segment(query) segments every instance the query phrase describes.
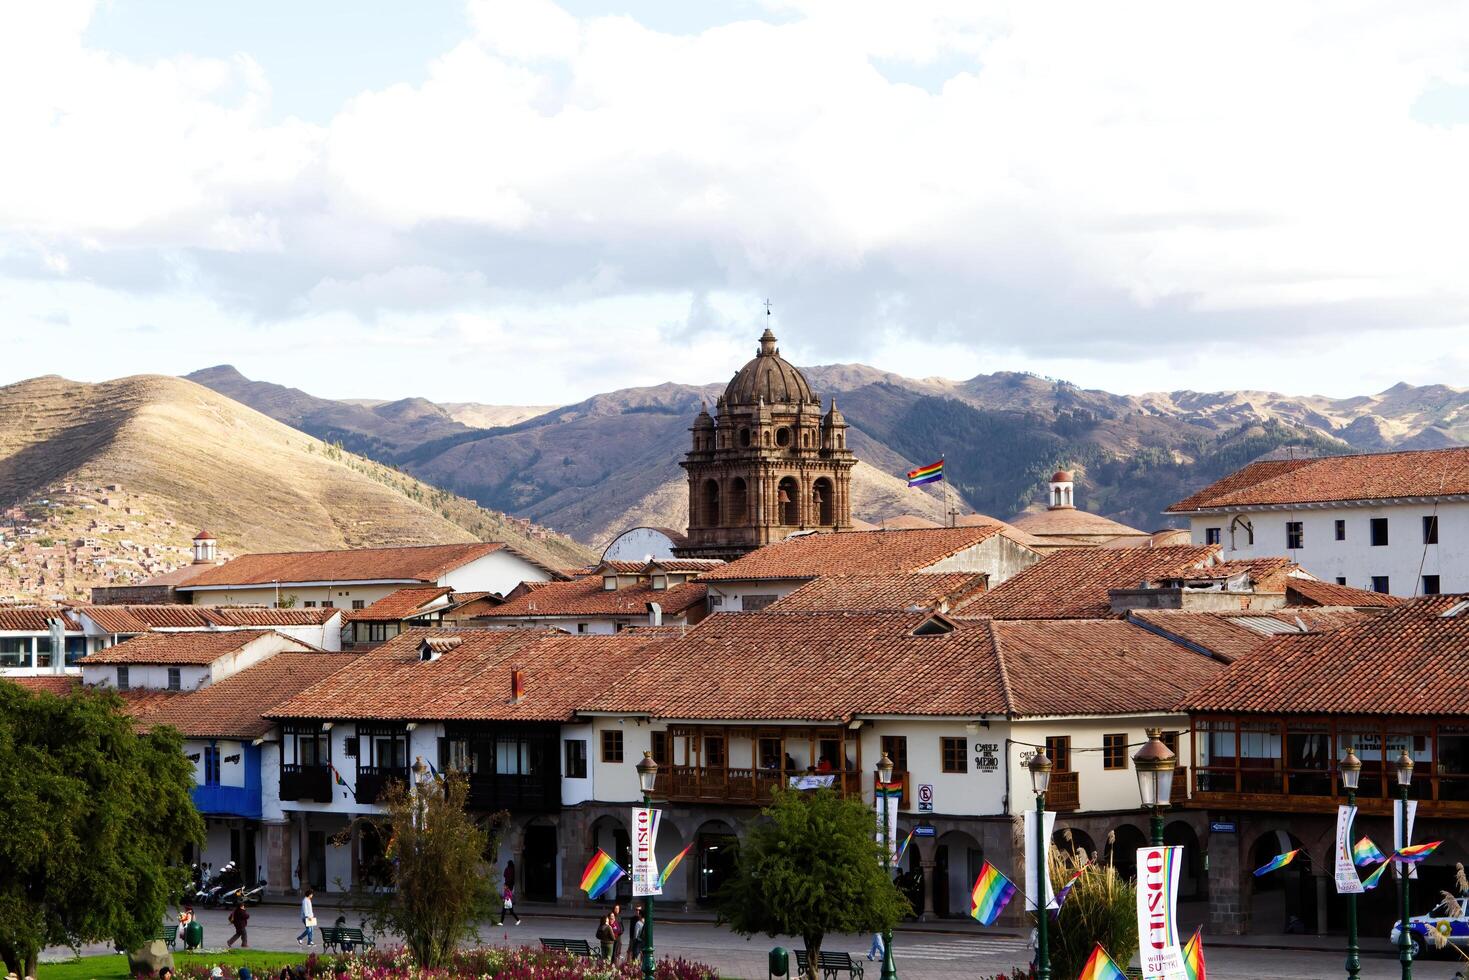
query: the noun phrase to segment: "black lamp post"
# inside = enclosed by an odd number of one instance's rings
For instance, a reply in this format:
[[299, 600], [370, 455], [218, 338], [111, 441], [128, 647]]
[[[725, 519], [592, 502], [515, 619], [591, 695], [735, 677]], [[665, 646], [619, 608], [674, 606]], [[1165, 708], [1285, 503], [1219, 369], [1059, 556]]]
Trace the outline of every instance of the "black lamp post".
[[1028, 765], [1032, 780], [1036, 801], [1036, 833], [1035, 842], [1036, 864], [1036, 887], [1039, 894], [1035, 896], [1037, 928], [1037, 980], [1050, 980], [1051, 976], [1048, 935], [1048, 898], [1045, 893], [1047, 850], [1044, 815], [1045, 805], [1053, 764], [1041, 748], [1032, 757]]
[[[654, 980], [655, 970], [654, 937], [654, 896], [650, 894], [644, 897], [644, 928], [642, 962], [642, 972], [644, 980]], [[645, 807], [650, 806], [658, 770], [658, 766], [650, 751], [645, 751], [643, 759], [638, 762], [636, 768]]]
[[[1399, 944], [1399, 953], [1402, 980], [1411, 980], [1413, 955], [1411, 934], [1409, 929], [1410, 915], [1409, 876], [1410, 866], [1405, 862], [1398, 862], [1401, 914]], [[1413, 774], [1414, 762], [1405, 748], [1395, 765], [1398, 784], [1401, 815], [1402, 841], [1396, 842], [1396, 849], [1408, 845], [1408, 822], [1407, 805]]]
[[[875, 795], [880, 808], [880, 819], [883, 830], [884, 852], [884, 865], [888, 881], [893, 881], [892, 856], [892, 843], [890, 836], [888, 813], [890, 798], [884, 795], [884, 789], [891, 785], [894, 765], [888, 754], [884, 752], [878, 765], [879, 788]], [[883, 933], [883, 962], [881, 974], [882, 980], [898, 980], [892, 953], [893, 937], [891, 926]]]
[[1162, 730], [1157, 728], [1147, 729], [1148, 741], [1133, 757], [1143, 807], [1151, 810], [1151, 842], [1153, 846], [1162, 846], [1164, 842], [1164, 823], [1162, 811], [1170, 805], [1172, 784], [1176, 769], [1176, 756], [1161, 739]]
[[[1346, 895], [1348, 908], [1348, 943], [1346, 965], [1347, 977], [1351, 980], [1357, 980], [1360, 974], [1360, 955], [1358, 933], [1358, 911], [1357, 896], [1354, 892]], [[1347, 806], [1355, 806], [1362, 765], [1353, 748], [1349, 745], [1339, 767], [1341, 782], [1346, 794]]]

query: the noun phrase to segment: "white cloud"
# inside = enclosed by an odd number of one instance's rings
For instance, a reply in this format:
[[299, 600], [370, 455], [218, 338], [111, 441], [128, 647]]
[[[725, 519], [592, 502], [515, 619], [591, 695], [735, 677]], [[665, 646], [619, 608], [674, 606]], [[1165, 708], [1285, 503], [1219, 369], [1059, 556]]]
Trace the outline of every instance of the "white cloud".
[[[581, 344], [675, 343], [694, 365], [729, 345], [724, 318], [688, 315], [700, 295], [747, 303], [774, 292], [793, 348], [816, 360], [857, 360], [909, 348], [954, 364], [1066, 365], [1131, 388], [1139, 373], [1125, 365], [1183, 363], [1200, 344], [1333, 343], [1359, 352], [1342, 390], [1378, 382], [1394, 359], [1368, 355], [1387, 332], [1448, 330], [1469, 320], [1469, 294], [1462, 277], [1469, 223], [1469, 126], [1416, 118], [1420, 96], [1469, 78], [1469, 28], [1457, 7], [1361, 3], [1329, 9], [1263, 3], [1214, 8], [1160, 2], [1131, 5], [771, 0], [779, 21], [746, 20], [690, 34], [659, 33], [627, 17], [576, 18], [549, 0], [473, 0], [469, 35], [432, 63], [422, 84], [385, 83], [350, 100], [327, 126], [273, 121], [271, 81], [246, 52], [227, 59], [176, 58], [142, 64], [84, 45], [87, 4], [8, 5], [0, 22], [0, 134], [25, 152], [0, 155], [0, 273], [194, 291], [234, 323], [285, 324], [325, 317], [372, 340], [388, 321], [410, 333], [456, 323], [460, 344], [483, 336], [543, 367], [558, 357], [582, 365]], [[1268, 369], [1243, 358], [1189, 375], [1217, 386], [1259, 386]], [[892, 80], [894, 63], [944, 71], [948, 79], [925, 87]], [[533, 343], [510, 325], [529, 322], [574, 339], [571, 347]], [[652, 375], [618, 357], [602, 388]], [[585, 379], [564, 375], [576, 395], [590, 391]]]

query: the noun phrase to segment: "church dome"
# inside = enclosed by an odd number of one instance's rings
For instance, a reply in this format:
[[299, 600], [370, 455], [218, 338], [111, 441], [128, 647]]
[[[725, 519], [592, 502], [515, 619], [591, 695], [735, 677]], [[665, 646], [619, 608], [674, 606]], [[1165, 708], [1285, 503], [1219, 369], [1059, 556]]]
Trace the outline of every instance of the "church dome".
[[725, 390], [724, 401], [730, 406], [752, 406], [763, 400], [765, 404], [819, 404], [803, 374], [796, 368], [780, 356], [773, 333], [767, 328], [760, 339], [760, 349], [756, 357], [738, 371]]

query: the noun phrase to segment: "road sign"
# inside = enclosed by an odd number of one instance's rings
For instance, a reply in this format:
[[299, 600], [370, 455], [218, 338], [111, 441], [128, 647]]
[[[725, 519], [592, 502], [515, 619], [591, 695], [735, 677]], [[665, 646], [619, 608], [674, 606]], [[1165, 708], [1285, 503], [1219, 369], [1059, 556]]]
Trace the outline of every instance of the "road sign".
[[932, 837], [936, 836], [936, 829], [930, 825], [918, 825], [913, 828], [914, 835], [917, 837]]
[[919, 784], [917, 791], [918, 803], [918, 810], [921, 812], [933, 812], [933, 784]]

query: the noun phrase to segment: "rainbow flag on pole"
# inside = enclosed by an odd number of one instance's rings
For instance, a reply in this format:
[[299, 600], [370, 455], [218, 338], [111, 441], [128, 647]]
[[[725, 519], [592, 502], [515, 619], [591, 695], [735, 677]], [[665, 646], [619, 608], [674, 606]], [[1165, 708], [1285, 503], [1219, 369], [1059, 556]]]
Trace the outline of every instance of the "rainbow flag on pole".
[[1368, 837], [1364, 836], [1352, 848], [1353, 861], [1356, 867], [1363, 867], [1369, 864], [1385, 861], [1386, 857]]
[[604, 850], [598, 849], [596, 855], [590, 860], [585, 869], [579, 887], [588, 894], [589, 898], [595, 899], [605, 892], [620, 878], [624, 875], [623, 871]]
[[1405, 846], [1396, 853], [1395, 859], [1408, 863], [1418, 863], [1430, 856], [1444, 841]]
[[901, 799], [903, 792], [903, 782], [884, 783], [880, 781], [875, 781], [874, 785], [876, 798]]
[[971, 899], [971, 916], [986, 926], [992, 925], [1017, 892], [1016, 886], [986, 860], [974, 886]]
[[941, 457], [939, 461], [931, 464], [913, 469], [907, 473], [908, 486], [913, 487], [943, 480], [943, 471], [944, 461]]
[[1098, 942], [1091, 954], [1077, 980], [1126, 980], [1126, 974], [1117, 965]]
[[907, 849], [914, 836], [915, 830], [911, 829], [909, 833], [903, 840], [896, 850], [892, 863], [894, 867], [899, 867]]
[[1390, 861], [1384, 859], [1378, 868], [1362, 882], [1364, 890], [1371, 890], [1376, 887], [1380, 880], [1383, 873], [1390, 865]]
[[1206, 980], [1206, 970], [1201, 938], [1201, 928], [1196, 931], [1183, 949], [1184, 964], [1190, 980]]
[[693, 847], [693, 843], [690, 843], [672, 859], [668, 863], [660, 872], [658, 882], [660, 888], [666, 885], [673, 871]]
[[1290, 864], [1296, 857], [1300, 853], [1300, 849], [1294, 849], [1273, 858], [1263, 866], [1253, 872], [1253, 875], [1258, 877]]

